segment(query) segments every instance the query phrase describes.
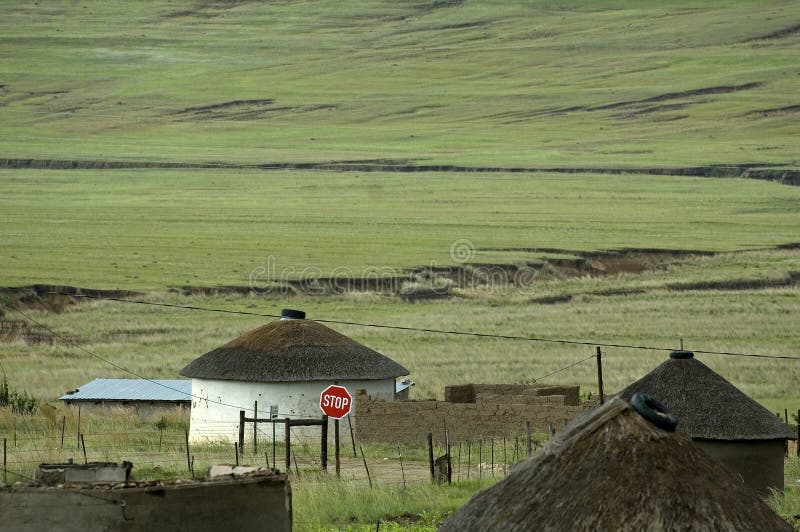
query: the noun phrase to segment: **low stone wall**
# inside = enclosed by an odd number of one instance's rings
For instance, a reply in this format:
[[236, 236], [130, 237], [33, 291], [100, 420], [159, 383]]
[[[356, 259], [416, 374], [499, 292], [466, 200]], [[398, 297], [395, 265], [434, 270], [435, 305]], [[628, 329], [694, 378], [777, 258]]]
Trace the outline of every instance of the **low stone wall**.
[[[360, 390], [355, 396], [356, 434], [359, 441], [374, 443], [396, 443], [418, 445], [426, 441], [427, 433], [432, 433], [436, 442], [443, 442], [446, 428], [451, 441], [475, 440], [480, 438], [525, 436], [526, 422], [530, 423], [532, 432], [547, 433], [551, 425], [558, 430], [579, 413], [585, 410], [587, 406], [567, 404], [567, 394], [535, 395], [527, 392], [524, 385], [471, 385], [467, 387], [446, 387], [446, 397], [456, 401], [401, 401], [389, 402], [373, 399]], [[578, 386], [573, 394], [572, 387], [549, 387], [556, 391], [569, 392], [570, 401], [579, 394]]]

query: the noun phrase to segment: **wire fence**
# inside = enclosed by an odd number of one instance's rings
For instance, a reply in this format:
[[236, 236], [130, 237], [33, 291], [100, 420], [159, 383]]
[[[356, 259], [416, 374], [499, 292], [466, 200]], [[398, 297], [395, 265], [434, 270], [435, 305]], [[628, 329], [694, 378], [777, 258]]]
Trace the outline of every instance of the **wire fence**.
[[[271, 429], [257, 428], [255, 441], [251, 438], [241, 450], [228, 432], [205, 431], [201, 437], [220, 442], [199, 444], [188, 442], [188, 434], [183, 428], [119, 430], [100, 431], [87, 424], [79, 434], [67, 434], [49, 427], [38, 435], [15, 436], [11, 431], [2, 430], [4, 483], [28, 479], [39, 464], [50, 463], [118, 462], [129, 461], [134, 464], [134, 477], [144, 480], [166, 477], [203, 476], [206, 468], [216, 464], [233, 464], [265, 466], [289, 473], [291, 477], [335, 476], [335, 444], [331, 434], [327, 447], [327, 471], [323, 470], [323, 455], [319, 435], [312, 437], [294, 427], [290, 429], [292, 443], [286, 464], [286, 448], [283, 439], [272, 439]], [[403, 485], [431, 481], [431, 464], [429, 458], [448, 457], [449, 480], [456, 481], [504, 476], [512, 465], [542, 447], [545, 439], [540, 435], [477, 438], [473, 440], [451, 441], [448, 446], [438, 441], [397, 444], [360, 444], [343, 431], [340, 444], [339, 477], [343, 481]], [[32, 430], [29, 419], [27, 429]]]

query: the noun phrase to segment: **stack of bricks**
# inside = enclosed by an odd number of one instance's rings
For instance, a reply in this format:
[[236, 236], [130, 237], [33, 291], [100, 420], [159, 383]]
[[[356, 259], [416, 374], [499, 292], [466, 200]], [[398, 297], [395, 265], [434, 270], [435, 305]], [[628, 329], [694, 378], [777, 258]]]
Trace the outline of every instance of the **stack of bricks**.
[[445, 389], [446, 401], [408, 401], [388, 402], [371, 398], [363, 391], [357, 392], [355, 400], [356, 434], [359, 441], [374, 443], [396, 443], [417, 445], [425, 441], [428, 433], [433, 433], [435, 440], [442, 443], [446, 429], [451, 441], [462, 441], [479, 439], [524, 436], [528, 422], [533, 432], [547, 433], [551, 425], [556, 429], [561, 429], [570, 419], [587, 408], [578, 404], [579, 387], [549, 387], [505, 384], [452, 386]]

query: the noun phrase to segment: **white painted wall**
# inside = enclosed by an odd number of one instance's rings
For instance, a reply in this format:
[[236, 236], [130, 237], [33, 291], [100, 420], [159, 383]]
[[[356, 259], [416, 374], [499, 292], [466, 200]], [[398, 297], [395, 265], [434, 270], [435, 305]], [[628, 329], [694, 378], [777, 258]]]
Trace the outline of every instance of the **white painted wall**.
[[[270, 405], [278, 405], [279, 418], [321, 418], [322, 413], [319, 407], [320, 393], [333, 382], [320, 381], [283, 383], [265, 383], [200, 379], [192, 378], [192, 402], [189, 439], [191, 443], [233, 442], [238, 440], [239, 428], [239, 411], [244, 409], [247, 417], [254, 417], [254, 402], [258, 401], [258, 418], [269, 418]], [[347, 388], [354, 398], [358, 389], [365, 389], [372, 397], [390, 401], [394, 400], [395, 379], [339, 381], [335, 383]], [[319, 427], [301, 428], [292, 428], [292, 436], [307, 434], [319, 438]], [[272, 429], [269, 424], [259, 425], [259, 433], [271, 441]], [[252, 423], [247, 423], [245, 443], [252, 444]], [[276, 439], [283, 440], [283, 425], [279, 423], [276, 427]], [[354, 427], [356, 420], [353, 416], [351, 420]]]

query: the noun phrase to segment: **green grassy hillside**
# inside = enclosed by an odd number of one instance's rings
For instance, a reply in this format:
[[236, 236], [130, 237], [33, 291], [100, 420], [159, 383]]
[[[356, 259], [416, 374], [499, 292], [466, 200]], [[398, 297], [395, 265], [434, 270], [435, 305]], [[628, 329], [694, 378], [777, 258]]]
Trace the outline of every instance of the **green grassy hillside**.
[[797, 166], [796, 125], [800, 101], [799, 35], [800, 3], [780, 1], [646, 2], [613, 1], [593, 2], [364, 1], [314, 2], [139, 2], [122, 4], [90, 1], [3, 2], [0, 24], [0, 157], [109, 160], [265, 162], [393, 159], [421, 164], [440, 163], [487, 166], [643, 167], [754, 162]]
[[[270, 268], [269, 277], [293, 279], [327, 275], [350, 278], [367, 276], [372, 269], [382, 274], [416, 266], [452, 265], [459, 259], [472, 263], [522, 263], [581, 251], [635, 248], [720, 251], [772, 246], [800, 241], [800, 188], [752, 180], [640, 176], [538, 175], [530, 177], [508, 174], [369, 174], [289, 171], [177, 170], [0, 170], [0, 208], [4, 218], [0, 245], [2, 286], [38, 282], [100, 288], [157, 289], [177, 285], [247, 285], [256, 268]], [[463, 257], [451, 256], [451, 249], [460, 242], [473, 253]], [[561, 255], [535, 249], [564, 249]]]

